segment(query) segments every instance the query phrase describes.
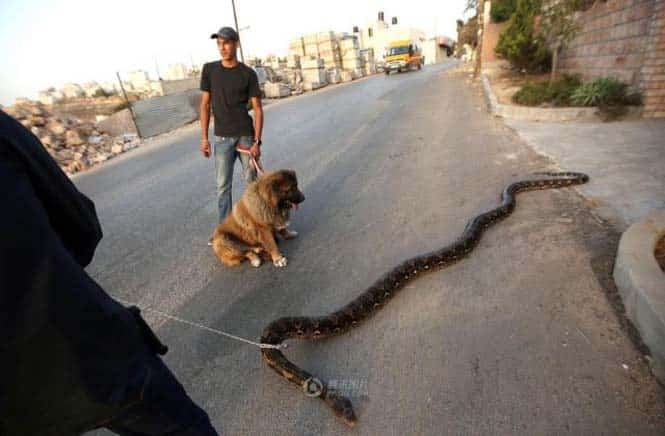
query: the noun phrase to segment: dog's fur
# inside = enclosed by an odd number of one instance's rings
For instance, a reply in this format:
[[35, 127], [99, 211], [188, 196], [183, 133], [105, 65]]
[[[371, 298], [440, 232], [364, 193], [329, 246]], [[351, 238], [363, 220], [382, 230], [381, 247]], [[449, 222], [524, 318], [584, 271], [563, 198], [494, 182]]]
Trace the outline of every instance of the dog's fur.
[[280, 170], [264, 174], [249, 185], [238, 202], [234, 205], [230, 214], [215, 228], [212, 239], [213, 249], [220, 261], [226, 265], [231, 266], [239, 264], [248, 259], [254, 267], [261, 266], [261, 254], [267, 254], [277, 267], [286, 266], [287, 260], [278, 249], [276, 238], [278, 232], [285, 240], [297, 236], [296, 232], [288, 230], [290, 210], [306, 199], [298, 188], [296, 173], [291, 170]]

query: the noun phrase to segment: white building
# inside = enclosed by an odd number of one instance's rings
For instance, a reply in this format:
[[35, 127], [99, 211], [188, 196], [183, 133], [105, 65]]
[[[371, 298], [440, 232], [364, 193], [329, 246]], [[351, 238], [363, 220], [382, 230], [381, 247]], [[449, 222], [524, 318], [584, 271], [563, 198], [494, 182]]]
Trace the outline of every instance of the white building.
[[117, 82], [113, 81], [108, 81], [101, 84], [102, 89], [108, 94], [110, 95], [119, 93], [119, 87]]
[[83, 89], [87, 97], [95, 97], [100, 91], [103, 92], [103, 90], [101, 86], [96, 82], [94, 80], [83, 85]]
[[425, 59], [425, 64], [434, 64], [442, 61], [453, 53], [455, 41], [450, 38], [443, 36], [440, 36], [428, 39], [422, 43], [422, 53]]
[[138, 70], [128, 73], [128, 82], [132, 84], [131, 89], [139, 91], [146, 90], [146, 91], [151, 89], [150, 79], [149, 78], [148, 73], [142, 70]]
[[354, 35], [358, 36], [360, 50], [373, 49], [374, 57], [374, 61], [382, 61], [386, 48], [392, 41], [399, 40], [411, 40], [416, 41], [421, 44], [427, 39], [424, 32], [418, 29], [408, 27], [399, 25], [398, 21], [398, 17], [392, 17], [390, 25], [385, 21], [383, 12], [379, 12], [377, 20], [368, 23], [363, 27], [357, 28], [358, 32], [354, 32]]
[[64, 96], [68, 98], [73, 98], [84, 97], [85, 93], [83, 89], [79, 84], [73, 83], [67, 83], [62, 87], [61, 91]]
[[37, 100], [43, 104], [47, 105], [51, 105], [55, 103], [59, 102], [63, 100], [64, 96], [61, 92], [52, 87], [38, 93]]
[[185, 65], [181, 63], [169, 65], [168, 69], [165, 75], [165, 80], [179, 80], [186, 79], [188, 75], [187, 74], [187, 69]]

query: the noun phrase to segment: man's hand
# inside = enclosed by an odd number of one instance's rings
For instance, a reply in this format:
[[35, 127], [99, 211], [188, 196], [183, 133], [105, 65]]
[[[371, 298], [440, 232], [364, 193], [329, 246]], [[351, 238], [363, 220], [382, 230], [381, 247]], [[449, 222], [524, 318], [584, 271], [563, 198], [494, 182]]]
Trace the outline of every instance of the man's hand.
[[201, 139], [200, 147], [201, 153], [202, 153], [204, 157], [209, 158], [210, 156], [211, 149], [209, 141], [206, 137]]
[[261, 154], [260, 147], [257, 143], [254, 143], [250, 149], [249, 151], [252, 156], [256, 159], [260, 158]]

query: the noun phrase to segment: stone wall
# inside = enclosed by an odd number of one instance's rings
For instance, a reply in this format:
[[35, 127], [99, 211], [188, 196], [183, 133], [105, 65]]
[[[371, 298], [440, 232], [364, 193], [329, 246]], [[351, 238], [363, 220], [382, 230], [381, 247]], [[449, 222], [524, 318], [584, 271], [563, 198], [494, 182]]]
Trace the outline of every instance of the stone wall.
[[482, 62], [483, 68], [492, 66], [492, 64], [501, 61], [495, 51], [501, 33], [507, 25], [507, 22], [499, 23], [493, 23], [489, 21], [484, 24], [482, 47]]
[[122, 96], [113, 96], [105, 98], [78, 98], [67, 101], [54, 104], [50, 109], [56, 116], [65, 117], [74, 117], [82, 120], [94, 122], [97, 115], [109, 115], [114, 113], [117, 107], [124, 102]]
[[580, 30], [577, 36], [561, 54], [561, 72], [581, 74], [585, 80], [603, 76], [614, 76], [631, 85], [633, 89], [642, 91], [644, 98], [644, 117], [665, 117], [665, 38], [665, 0], [608, 0], [596, 2], [591, 9], [579, 14], [578, 19]]
[[654, 6], [652, 12], [652, 16], [648, 31], [648, 36], [645, 51], [644, 62], [641, 70], [640, 85], [643, 95], [644, 112], [643, 113], [644, 117], [665, 118], [665, 0], [658, 0], [653, 2]]
[[198, 89], [194, 89], [169, 95], [142, 100], [133, 103], [133, 107], [140, 136], [144, 138], [168, 132], [198, 119], [199, 117], [199, 109], [201, 98], [201, 93]]
[[116, 136], [127, 134], [137, 134], [129, 109], [124, 109], [117, 112], [98, 122], [97, 121], [97, 126], [100, 131], [106, 132], [111, 135]]
[[199, 89], [200, 83], [200, 78], [196, 77], [197, 78], [189, 78], [177, 80], [165, 80], [161, 81], [162, 89], [164, 95], [169, 95], [177, 93], [194, 89]]

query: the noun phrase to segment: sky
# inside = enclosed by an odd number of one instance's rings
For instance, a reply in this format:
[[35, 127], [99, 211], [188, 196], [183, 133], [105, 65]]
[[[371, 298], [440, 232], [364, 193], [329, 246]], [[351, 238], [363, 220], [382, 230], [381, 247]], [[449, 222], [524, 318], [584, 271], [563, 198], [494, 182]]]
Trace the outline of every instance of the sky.
[[[51, 86], [59, 87], [68, 82], [83, 83], [94, 80], [100, 83], [115, 80], [116, 70], [125, 75], [130, 71], [140, 69], [147, 71], [153, 79], [157, 79], [157, 68], [164, 74], [171, 63], [195, 64], [218, 59], [215, 43], [208, 37], [224, 25], [234, 26], [231, 0], [174, 2], [147, 0], [0, 0], [0, 53], [2, 57], [0, 72], [0, 105], [11, 105], [16, 97], [36, 98], [37, 92]], [[466, 0], [326, 0], [235, 0], [245, 57], [273, 54], [286, 56], [290, 39], [303, 34], [328, 30], [351, 32], [354, 25], [362, 26], [377, 17], [377, 11], [384, 11], [386, 21], [397, 15], [400, 25], [422, 29], [428, 36], [441, 35], [456, 37], [456, 19], [463, 17]]]

